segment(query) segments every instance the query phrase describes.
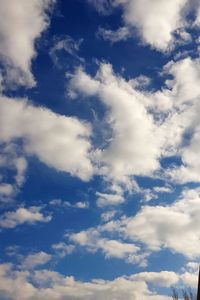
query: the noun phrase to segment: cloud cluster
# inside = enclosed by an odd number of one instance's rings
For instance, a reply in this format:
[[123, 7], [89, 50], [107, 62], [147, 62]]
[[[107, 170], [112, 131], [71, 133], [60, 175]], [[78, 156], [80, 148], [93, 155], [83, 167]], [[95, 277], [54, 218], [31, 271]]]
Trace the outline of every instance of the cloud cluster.
[[16, 85], [22, 85], [28, 87], [33, 87], [36, 83], [31, 71], [31, 61], [36, 56], [35, 43], [36, 39], [40, 37], [42, 32], [47, 28], [49, 21], [47, 11], [54, 2], [54, 0], [32, 0], [28, 1], [24, 0], [14, 1], [10, 0], [6, 1], [2, 0], [0, 2], [1, 9], [0, 14], [0, 61], [3, 66], [4, 84], [10, 88]]
[[[31, 253], [26, 256], [20, 258], [20, 263], [15, 265], [10, 263], [0, 264], [0, 298], [12, 300], [44, 300], [49, 299], [62, 300], [66, 299], [75, 300], [77, 299], [90, 300], [106, 298], [119, 300], [126, 299], [166, 300], [171, 299], [170, 297], [156, 293], [155, 289], [164, 287], [169, 288], [175, 285], [180, 287], [184, 285], [196, 288], [198, 275], [198, 264], [192, 261], [188, 262], [184, 267], [181, 272], [177, 273], [173, 271], [142, 272], [115, 278], [111, 280], [97, 279], [93, 279], [85, 282], [76, 280], [73, 276], [66, 276], [60, 273], [46, 269], [42, 266], [53, 260], [52, 256], [42, 251], [34, 253]], [[64, 255], [71, 253], [73, 250], [72, 246], [62, 243], [55, 245], [55, 250], [61, 250], [65, 251], [68, 246], [68, 250]]]
[[[120, 258], [130, 263], [136, 263], [142, 265], [146, 265], [146, 259], [152, 252], [167, 249], [175, 253], [179, 253], [188, 258], [195, 258], [200, 257], [199, 245], [200, 233], [199, 227], [200, 199], [200, 188], [184, 190], [179, 198], [169, 205], [159, 205], [153, 206], [147, 205], [143, 206], [139, 212], [134, 216], [128, 217], [124, 215], [119, 220], [112, 220], [115, 214], [111, 214], [111, 218], [105, 218], [104, 223], [96, 227], [68, 235], [69, 240], [91, 252], [102, 251], [106, 258], [113, 257]], [[114, 236], [117, 240], [112, 240]]]
[[102, 151], [97, 151], [96, 156], [102, 167], [100, 172], [103, 174], [111, 174], [113, 177], [121, 179], [125, 176], [134, 175], [149, 175], [159, 167], [158, 159], [160, 155], [159, 139], [157, 129], [151, 116], [143, 105], [143, 95], [135, 90], [122, 78], [115, 75], [110, 65], [106, 64], [101, 64], [100, 69], [95, 78], [92, 78], [79, 69], [71, 80], [70, 85], [71, 90], [82, 93], [88, 96], [96, 95], [108, 108], [107, 124], [112, 128], [112, 139], [108, 147]]
[[174, 252], [180, 253], [187, 257], [200, 257], [199, 244], [200, 235], [199, 226], [200, 200], [200, 189], [194, 189], [192, 190], [187, 190], [183, 192], [179, 199], [170, 205], [144, 206], [134, 217], [124, 217], [118, 221], [111, 221], [104, 225], [104, 230], [111, 232], [116, 232], [125, 238], [130, 240], [133, 242], [141, 242], [151, 251], [157, 251], [167, 248]]
[[115, 31], [108, 29], [100, 28], [100, 35], [106, 40], [113, 42], [124, 40], [132, 36], [138, 35], [144, 44], [150, 45], [153, 48], [163, 52], [171, 50], [178, 43], [186, 43], [191, 40], [191, 36], [187, 31], [191, 25], [191, 21], [188, 20], [188, 14], [194, 14], [194, 21], [192, 25], [198, 27], [199, 25], [199, 5], [196, 0], [192, 1], [186, 0], [169, 0], [171, 1], [159, 0], [154, 1], [150, 0], [120, 0], [106, 1], [90, 0], [89, 2], [94, 5], [99, 13], [104, 14], [105, 6], [109, 7], [108, 13], [111, 13], [113, 9], [119, 6], [122, 10], [123, 26]]
[[100, 250], [107, 259], [112, 258], [122, 259], [129, 263], [137, 264], [141, 266], [146, 266], [146, 258], [148, 255], [147, 251], [142, 253], [140, 247], [133, 243], [128, 243], [116, 238], [117, 239], [113, 239], [105, 235], [105, 231], [103, 227], [100, 226], [96, 228], [92, 228], [77, 233], [67, 234], [66, 237], [68, 237], [69, 241], [74, 243], [76, 246], [80, 246], [84, 248], [91, 253], [95, 253]]
[[95, 94], [104, 103], [108, 110], [107, 117], [105, 121], [111, 129], [111, 138], [108, 146], [101, 150], [97, 150], [95, 154], [96, 159], [100, 168], [99, 173], [120, 180], [130, 175], [151, 176], [160, 168], [160, 159], [164, 157], [175, 156], [180, 157], [183, 163], [180, 167], [172, 168], [166, 171], [166, 176], [180, 183], [191, 181], [200, 181], [199, 175], [198, 150], [200, 141], [199, 136], [199, 110], [200, 84], [199, 59], [192, 59], [188, 57], [177, 62], [171, 61], [163, 68], [163, 76], [171, 76], [171, 79], [166, 79], [165, 83], [165, 87], [158, 91], [150, 92], [146, 92], [139, 89], [136, 83], [137, 79], [127, 81], [120, 76], [115, 74], [109, 64], [102, 63], [95, 77], [91, 77], [82, 70], [78, 68], [70, 82], [70, 90], [75, 98], [76, 93], [89, 97]]
[[172, 272], [164, 272], [156, 273], [152, 272], [148, 273], [142, 273], [127, 277], [124, 276], [108, 281], [102, 279], [98, 279], [87, 282], [76, 281], [73, 277], [65, 277], [58, 273], [43, 269], [44, 270], [30, 271], [16, 271], [11, 264], [2, 264], [0, 267], [0, 296], [10, 300], [39, 300], [43, 299], [62, 300], [66, 299], [73, 300], [79, 299], [86, 300], [93, 300], [95, 299], [100, 300], [104, 298], [120, 300], [125, 299], [130, 300], [134, 299], [155, 300], [167, 300], [172, 298], [163, 295], [159, 295], [149, 290], [148, 283], [154, 286], [169, 286], [178, 282], [181, 277]]

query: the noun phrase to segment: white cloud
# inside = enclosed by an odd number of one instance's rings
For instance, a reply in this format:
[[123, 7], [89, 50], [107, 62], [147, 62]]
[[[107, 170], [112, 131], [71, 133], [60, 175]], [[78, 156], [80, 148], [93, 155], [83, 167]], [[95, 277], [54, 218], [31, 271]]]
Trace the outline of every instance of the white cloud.
[[107, 222], [113, 218], [115, 216], [116, 212], [115, 210], [113, 211], [112, 209], [111, 211], [107, 211], [101, 214], [101, 218], [103, 222]]
[[131, 175], [150, 176], [154, 176], [160, 167], [159, 163], [161, 158], [171, 156], [176, 156], [182, 158], [182, 166], [165, 170], [166, 176], [173, 181], [180, 183], [184, 183], [190, 181], [200, 181], [200, 167], [198, 161], [198, 150], [200, 142], [199, 127], [200, 129], [199, 114], [200, 108], [199, 104], [200, 90], [200, 74], [199, 70], [200, 63], [199, 59], [186, 58], [176, 62], [170, 61], [163, 69], [163, 76], [169, 76], [172, 78], [166, 80], [163, 89], [153, 92], [146, 92], [136, 85], [137, 78], [126, 81], [118, 75], [114, 74], [110, 65], [102, 63], [94, 79], [79, 68], [70, 81], [69, 88], [74, 97], [79, 93], [88, 97], [95, 95], [105, 104], [108, 110], [105, 121], [112, 131], [110, 141], [103, 149], [95, 151], [94, 156], [98, 165], [98, 173], [108, 178], [112, 182], [127, 182]]
[[[6, 97], [0, 97], [0, 128], [1, 126], [0, 140], [5, 143], [9, 143], [14, 140], [19, 139], [23, 139], [25, 152], [29, 154], [34, 154], [43, 162], [49, 166], [61, 171], [68, 172], [73, 176], [77, 176], [84, 180], [88, 180], [92, 174], [93, 170], [90, 160], [89, 153], [91, 147], [89, 139], [91, 131], [89, 125], [75, 118], [58, 115], [47, 109], [33, 106], [23, 99], [14, 100]], [[18, 168], [18, 180], [20, 180], [21, 174], [25, 167], [24, 162], [18, 160], [17, 164]]]
[[65, 256], [70, 254], [75, 250], [75, 246], [70, 244], [66, 244], [66, 243], [61, 242], [53, 245], [52, 246], [52, 247], [60, 257], [65, 257]]
[[115, 43], [124, 40], [126, 40], [130, 35], [129, 29], [126, 27], [122, 27], [115, 31], [108, 29], [107, 29], [100, 27], [98, 30], [97, 35], [98, 37], [102, 37], [105, 41], [110, 41], [111, 43]]
[[44, 265], [51, 260], [52, 256], [42, 251], [37, 253], [31, 254], [30, 254], [24, 258], [23, 259], [23, 263], [22, 261], [21, 267], [24, 269], [32, 269], [42, 265]]
[[[143, 43], [149, 45], [153, 48], [163, 52], [168, 51], [173, 49], [175, 45], [181, 45], [192, 41], [192, 36], [187, 32], [188, 28], [198, 28], [200, 25], [200, 6], [198, 0], [191, 1], [187, 0], [172, 0], [168, 1], [164, 0], [113, 0], [109, 1], [95, 0], [88, 0], [88, 2], [92, 4], [100, 14], [110, 14], [118, 6], [122, 8], [122, 12], [123, 26], [116, 30], [101, 28], [98, 32], [104, 39], [113, 42], [124, 40], [133, 36], [138, 35]], [[190, 14], [194, 16], [194, 22], [187, 20]]]
[[[197, 8], [187, 0], [171, 0], [167, 1], [163, 0], [114, 0], [112, 1], [105, 1], [109, 7], [108, 13], [111, 13], [114, 8], [118, 6], [122, 7], [122, 16], [124, 23], [124, 27], [120, 28], [115, 32], [111, 30], [105, 29], [101, 30], [102, 36], [112, 41], [125, 40], [130, 36], [134, 36], [136, 32], [144, 43], [150, 45], [151, 47], [161, 51], [167, 51], [174, 46], [175, 43], [186, 42], [191, 38], [185, 29], [187, 26], [187, 14]], [[104, 13], [104, 6], [100, 0], [89, 0], [96, 8], [99, 13]], [[198, 15], [195, 23], [198, 24]]]
[[140, 190], [138, 190], [138, 193], [140, 193], [143, 201], [151, 201], [153, 199], [159, 199], [161, 196], [158, 194], [167, 193], [171, 193], [173, 192], [172, 188], [171, 188], [168, 186], [158, 186], [154, 187], [145, 189], [144, 188], [140, 188]]
[[68, 237], [70, 241], [84, 248], [88, 251], [94, 253], [100, 250], [104, 254], [106, 258], [115, 258], [122, 259], [129, 263], [137, 264], [141, 266], [146, 266], [146, 257], [149, 255], [146, 252], [140, 253], [140, 248], [133, 243], [128, 243], [118, 240], [110, 239], [103, 236], [101, 226], [97, 228], [91, 228], [87, 230], [76, 233], [73, 233], [69, 235], [67, 233], [66, 237]]
[[13, 191], [13, 186], [11, 184], [5, 183], [1, 183], [0, 186], [0, 195], [4, 196], [8, 196], [12, 195]]
[[133, 217], [124, 217], [119, 221], [112, 221], [102, 226], [102, 230], [106, 230], [110, 232], [116, 232], [121, 234], [124, 238], [128, 238], [134, 242], [142, 242], [151, 251], [158, 251], [167, 248], [174, 252], [180, 253], [187, 257], [199, 257], [200, 255], [199, 246], [200, 232], [199, 228], [200, 198], [200, 189], [185, 190], [179, 199], [171, 205], [161, 206], [163, 205], [151, 206], [145, 206]]
[[199, 59], [186, 58], [175, 63], [171, 61], [165, 68], [166, 73], [172, 75], [173, 79], [166, 82], [168, 88], [163, 90], [162, 94], [168, 102], [171, 107], [169, 116], [163, 125], [163, 133], [168, 145], [168, 150], [171, 146], [172, 153], [181, 157], [183, 163], [180, 167], [171, 169], [166, 172], [172, 180], [181, 183], [192, 181], [200, 181], [199, 172], [200, 169], [198, 155], [198, 148], [200, 143], [199, 132], [199, 125], [200, 127], [199, 117], [200, 79], [200, 73], [199, 69], [200, 63]]
[[15, 145], [11, 143], [9, 144], [1, 144], [0, 142], [0, 167], [2, 170], [5, 169], [11, 171], [12, 177], [11, 181], [12, 181], [12, 185], [11, 183], [10, 184], [6, 175], [5, 177], [3, 171], [0, 180], [0, 187], [1, 201], [5, 202], [10, 200], [11, 201], [13, 196], [17, 193], [19, 189], [22, 185], [24, 183], [27, 164], [25, 157], [23, 155], [22, 151]]
[[85, 201], [79, 201], [75, 203], [74, 204], [69, 202], [70, 201], [64, 201], [60, 199], [54, 199], [50, 201], [49, 204], [55, 206], [59, 206], [63, 208], [70, 208], [85, 209], [89, 208], [89, 202]]
[[15, 211], [9, 211], [3, 214], [0, 219], [0, 227], [3, 228], [14, 228], [19, 225], [24, 224], [33, 224], [37, 222], [47, 222], [51, 221], [51, 216], [44, 216], [40, 211], [41, 209], [42, 208], [33, 206], [29, 208], [19, 208]]
[[13, 85], [23, 85], [27, 87], [31, 87], [35, 85], [35, 80], [31, 72], [31, 61], [36, 56], [35, 43], [36, 39], [40, 37], [42, 32], [47, 28], [49, 21], [46, 12], [54, 0], [20, 0], [16, 1], [8, 0], [7, 1], [1, 0], [0, 3], [1, 8], [0, 15], [0, 60], [4, 67], [4, 79], [6, 84], [10, 87]]
[[97, 192], [96, 194], [98, 197], [97, 202], [96, 202], [98, 207], [113, 206], [117, 205], [122, 204], [125, 200], [123, 196], [118, 194], [108, 194]]
[[172, 193], [172, 191], [173, 191], [171, 187], [167, 186], [155, 186], [153, 190], [157, 193]]
[[85, 201], [78, 201], [80, 202], [76, 202], [74, 205], [75, 208], [84, 209], [89, 208], [89, 203]]
[[[11, 300], [42, 300], [62, 300], [66, 299], [73, 300], [77, 299], [88, 300], [114, 299], [119, 300], [125, 300], [123, 299], [131, 300], [133, 299], [137, 300], [141, 299], [146, 300], [170, 300], [171, 298], [164, 295], [160, 295], [155, 292], [150, 291], [147, 282], [152, 283], [154, 287], [159, 286], [159, 278], [163, 285], [165, 281], [168, 286], [170, 281], [175, 283], [176, 274], [172, 272], [149, 273], [144, 274], [125, 277], [119, 277], [109, 281], [109, 280], [98, 279], [87, 282], [76, 281], [73, 277], [65, 277], [58, 273], [45, 270], [40, 270], [33, 272], [15, 271], [12, 265], [8, 264], [0, 265], [0, 293], [1, 297], [5, 297]], [[150, 277], [152, 274], [152, 280]]]
[[112, 10], [113, 0], [100, 0], [102, 1], [96, 0], [87, 0], [88, 2], [92, 4], [99, 13], [104, 15], [108, 15], [110, 14]]
[[160, 272], [142, 272], [138, 274], [134, 275], [131, 276], [132, 279], [136, 280], [149, 282], [161, 287], [170, 287], [178, 283], [179, 279], [179, 277], [177, 273], [166, 271], [162, 271]]
[[100, 69], [94, 79], [89, 76], [79, 69], [71, 80], [70, 84], [70, 88], [74, 93], [78, 92], [82, 93], [86, 96], [90, 96], [94, 95], [98, 96], [101, 100], [108, 108], [107, 124], [112, 128], [112, 136], [109, 146], [101, 151], [96, 151], [96, 159], [101, 167], [100, 173], [121, 180], [126, 176], [135, 175], [151, 175], [159, 166], [159, 157], [161, 153], [160, 146], [161, 139], [157, 128], [151, 115], [144, 106], [144, 95], [132, 88], [131, 84], [113, 73], [111, 66], [107, 64], [101, 64]]
[[60, 38], [56, 38], [53, 47], [51, 48], [49, 53], [54, 63], [59, 67], [61, 67], [62, 61], [60, 65], [59, 56], [60, 52], [64, 52], [68, 54], [72, 57], [76, 59], [80, 62], [84, 62], [84, 59], [79, 56], [78, 54], [81, 44], [83, 41], [82, 39], [76, 40], [78, 41], [75, 40], [70, 36], [67, 35]]
[[23, 184], [25, 179], [24, 176], [25, 178], [25, 174], [27, 167], [27, 162], [25, 158], [23, 157], [17, 157], [14, 161], [14, 163], [16, 168], [17, 174], [15, 175], [15, 179], [18, 187], [19, 187]]
[[187, 0], [171, 0], [166, 2], [165, 0], [158, 0], [154, 1], [148, 0], [127, 0], [122, 2], [122, 4], [124, 11], [124, 15], [123, 15], [125, 23], [129, 25], [137, 28], [139, 34], [144, 42], [159, 50], [164, 51], [168, 49], [173, 40], [173, 35], [174, 31], [183, 26], [182, 14], [182, 10], [187, 2]]

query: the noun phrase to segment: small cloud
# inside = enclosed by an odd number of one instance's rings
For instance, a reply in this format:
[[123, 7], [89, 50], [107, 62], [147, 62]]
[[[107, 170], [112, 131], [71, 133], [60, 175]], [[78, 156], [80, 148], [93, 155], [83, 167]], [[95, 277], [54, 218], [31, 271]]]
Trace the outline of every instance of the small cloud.
[[12, 195], [13, 191], [13, 186], [10, 184], [5, 183], [1, 183], [0, 186], [0, 195], [4, 196], [8, 196]]
[[70, 254], [75, 250], [75, 246], [70, 244], [65, 244], [67, 243], [60, 242], [60, 243], [52, 245], [52, 247], [60, 257], [65, 257], [65, 256]]
[[37, 253], [31, 254], [30, 254], [24, 258], [23, 257], [23, 261], [21, 265], [21, 268], [26, 269], [34, 269], [34, 268], [39, 266], [44, 265], [50, 261], [52, 257], [52, 256], [42, 251]]
[[50, 50], [49, 54], [54, 63], [57, 67], [63, 67], [63, 58], [62, 54], [65, 53], [65, 58], [67, 53], [71, 58], [73, 58], [82, 63], [84, 62], [84, 59], [78, 55], [78, 53], [80, 49], [80, 47], [83, 41], [83, 39], [75, 40], [70, 36], [69, 35], [65, 35], [65, 36], [57, 38], [55, 38], [55, 41], [53, 46]]
[[96, 202], [98, 207], [113, 206], [121, 204], [124, 202], [124, 197], [122, 195], [116, 194], [109, 194], [97, 192], [96, 194], [98, 197], [97, 202]]
[[116, 213], [115, 209], [114, 211], [108, 211], [101, 214], [101, 218], [103, 222], [107, 222], [111, 220], [116, 214]]
[[53, 206], [59, 206], [65, 208], [63, 207], [68, 208], [72, 208], [85, 209], [89, 208], [89, 202], [85, 201], [80, 201], [75, 203], [71, 203], [68, 201], [64, 201], [60, 199], [54, 199], [50, 201], [49, 204]]
[[111, 41], [109, 42], [114, 43], [127, 40], [130, 36], [130, 30], [126, 27], [121, 27], [115, 31], [113, 30], [107, 29], [100, 27], [99, 28], [97, 34], [98, 37], [102, 38], [106, 41]]
[[33, 206], [28, 208], [22, 208], [24, 207], [19, 208], [15, 211], [10, 211], [5, 213], [0, 219], [0, 228], [14, 228], [19, 225], [26, 224], [34, 224], [38, 222], [47, 222], [51, 221], [52, 217], [50, 216], [45, 216], [40, 212], [41, 208], [42, 207], [37, 207]]

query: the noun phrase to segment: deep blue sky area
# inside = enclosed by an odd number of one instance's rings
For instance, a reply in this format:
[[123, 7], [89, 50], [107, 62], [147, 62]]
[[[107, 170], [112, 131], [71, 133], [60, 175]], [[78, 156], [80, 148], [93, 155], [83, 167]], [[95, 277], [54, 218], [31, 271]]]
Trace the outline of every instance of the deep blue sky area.
[[171, 287], [175, 286], [179, 292], [185, 287], [190, 287], [195, 293], [200, 255], [200, 167], [199, 160], [200, 138], [199, 130], [200, 92], [200, 1], [178, 0], [28, 0], [0, 0], [0, 228], [0, 299], [17, 300], [78, 300], [138, 300], [171, 300]]

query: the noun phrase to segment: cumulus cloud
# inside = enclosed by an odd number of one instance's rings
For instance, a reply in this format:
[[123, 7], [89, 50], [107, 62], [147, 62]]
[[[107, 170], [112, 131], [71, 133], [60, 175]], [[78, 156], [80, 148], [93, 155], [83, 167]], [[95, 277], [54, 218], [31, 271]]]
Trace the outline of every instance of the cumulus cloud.
[[162, 272], [142, 272], [138, 274], [132, 275], [131, 278], [135, 280], [140, 280], [156, 284], [157, 286], [164, 287], [171, 287], [171, 286], [176, 284], [179, 280], [179, 275], [174, 272], [164, 271], [160, 271]]
[[151, 251], [157, 251], [167, 248], [174, 252], [180, 253], [187, 257], [199, 257], [200, 253], [198, 245], [199, 244], [200, 234], [198, 223], [199, 223], [200, 203], [200, 190], [198, 189], [187, 190], [183, 192], [179, 199], [170, 205], [144, 206], [134, 217], [125, 217], [118, 221], [111, 221], [104, 226], [104, 230], [108, 230], [110, 232], [117, 232], [134, 242], [141, 242]]
[[111, 176], [117, 179], [122, 179], [127, 176], [132, 175], [151, 175], [159, 166], [159, 157], [161, 154], [159, 133], [152, 117], [148, 112], [144, 105], [144, 95], [131, 87], [131, 83], [126, 82], [124, 79], [114, 74], [112, 68], [109, 64], [101, 64], [100, 69], [94, 78], [89, 77], [86, 73], [79, 69], [71, 80], [70, 84], [70, 88], [74, 93], [79, 92], [87, 96], [97, 95], [108, 108], [107, 124], [112, 128], [112, 137], [109, 146], [102, 150], [96, 151], [96, 158], [101, 167], [100, 173]]
[[168, 170], [167, 173], [172, 179], [180, 183], [192, 181], [199, 181], [199, 169], [200, 169], [197, 156], [198, 156], [198, 146], [200, 142], [199, 137], [199, 127], [200, 125], [198, 116], [200, 107], [199, 104], [200, 90], [199, 86], [200, 80], [200, 74], [199, 69], [200, 63], [199, 59], [186, 58], [175, 63], [173, 62], [168, 63], [164, 68], [167, 73], [173, 76], [173, 79], [169, 80], [166, 83], [169, 89], [163, 89], [162, 93], [157, 93], [153, 96], [156, 98], [159, 97], [167, 103], [168, 101], [168, 107], [170, 115], [163, 125], [163, 135], [167, 141], [168, 146], [166, 149], [170, 150], [171, 154], [178, 155], [182, 160], [182, 165], [171, 170]]
[[112, 239], [108, 237], [103, 234], [104, 229], [100, 226], [96, 228], [91, 228], [87, 230], [78, 232], [78, 233], [67, 234], [66, 237], [68, 237], [69, 241], [74, 243], [77, 245], [82, 247], [89, 252], [94, 253], [100, 250], [104, 254], [105, 258], [113, 258], [122, 259], [129, 263], [137, 264], [141, 266], [146, 266], [146, 258], [149, 254], [146, 252], [140, 252], [140, 247], [133, 243], [128, 243], [118, 239]]
[[152, 292], [148, 286], [149, 282], [155, 287], [165, 282], [169, 286], [169, 282], [174, 283], [180, 279], [174, 272], [144, 273], [128, 277], [124, 276], [109, 280], [98, 279], [87, 282], [78, 281], [73, 277], [65, 277], [58, 273], [43, 269], [32, 272], [16, 271], [11, 264], [2, 264], [0, 267], [0, 296], [12, 300], [17, 300], [21, 299], [28, 300], [39, 300], [44, 299], [61, 300], [68, 299], [73, 300], [77, 299], [90, 300], [112, 299], [121, 300], [127, 299], [128, 300], [136, 299], [153, 300], [167, 300], [171, 298], [164, 295], [160, 295], [155, 292]]
[[171, 0], [166, 2], [165, 0], [152, 1], [150, 0], [127, 0], [122, 2], [124, 13], [123, 17], [126, 24], [137, 28], [139, 34], [144, 42], [159, 50], [164, 51], [168, 48], [170, 44], [173, 40], [173, 35], [174, 31], [183, 26], [182, 11], [184, 7], [188, 0]]
[[0, 59], [1, 63], [4, 67], [3, 71], [4, 75], [4, 82], [9, 88], [16, 85], [22, 85], [28, 87], [33, 87], [36, 83], [31, 71], [31, 61], [36, 56], [35, 43], [36, 39], [40, 37], [42, 32], [46, 29], [49, 23], [47, 12], [48, 8], [53, 4], [54, 0], [32, 0], [28, 1], [24, 0], [14, 1], [10, 0], [6, 1], [2, 0], [0, 2], [1, 7], [0, 18]]
[[[189, 26], [199, 26], [200, 22], [199, 13], [200, 10], [198, 1], [180, 0], [172, 0], [168, 1], [162, 0], [158, 0], [154, 1], [150, 0], [111, 0], [113, 1], [89, 0], [100, 14], [105, 14], [105, 7], [109, 7], [107, 11], [109, 15], [118, 5], [122, 10], [123, 27], [120, 28], [115, 31], [103, 28], [100, 29], [100, 35], [106, 40], [110, 40], [112, 43], [120, 40], [125, 40], [132, 36], [138, 35], [143, 43], [149, 45], [153, 48], [163, 52], [171, 50], [177, 44], [182, 44], [191, 41], [191, 36], [187, 31]], [[188, 14], [194, 14], [194, 22], [192, 25], [188, 20]]]
[[165, 85], [161, 90], [150, 92], [143, 90], [135, 83], [139, 80], [136, 78], [126, 81], [120, 76], [115, 74], [109, 64], [102, 63], [97, 74], [93, 78], [80, 69], [77, 70], [70, 82], [69, 88], [74, 97], [79, 94], [89, 97], [95, 95], [104, 103], [107, 108], [106, 122], [111, 131], [111, 137], [108, 144], [101, 149], [97, 150], [94, 155], [99, 167], [99, 174], [109, 177], [115, 178], [115, 181], [125, 181], [133, 175], [146, 176], [154, 176], [155, 172], [160, 169], [160, 159], [164, 157], [176, 156], [182, 159], [182, 166], [170, 168], [165, 171], [167, 178], [180, 183], [200, 180], [199, 173], [200, 168], [198, 162], [199, 132], [199, 108], [200, 87], [199, 59], [193, 59], [189, 57], [178, 61], [170, 61], [163, 69], [162, 75], [166, 77]]
[[[27, 102], [25, 99], [11, 99], [4, 97], [0, 97], [0, 125], [1, 129], [0, 138], [1, 142], [8, 143], [14, 140], [22, 139], [24, 143], [24, 148], [26, 153], [35, 155], [43, 162], [49, 166], [61, 171], [68, 172], [74, 176], [77, 176], [84, 180], [88, 180], [92, 174], [93, 171], [89, 156], [89, 152], [91, 147], [89, 139], [91, 133], [89, 125], [76, 119], [76, 118], [63, 116], [56, 114], [47, 109], [43, 108], [35, 107]], [[24, 169], [23, 163], [18, 161], [18, 170], [20, 172]], [[18, 180], [20, 180], [20, 173], [18, 175]]]
[[40, 212], [41, 208], [42, 207], [37, 207], [33, 206], [29, 208], [22, 208], [24, 207], [19, 208], [15, 211], [9, 211], [3, 214], [0, 219], [0, 227], [3, 228], [14, 228], [19, 225], [26, 224], [33, 224], [39, 222], [47, 222], [51, 221], [51, 216], [46, 216], [44, 215]]

